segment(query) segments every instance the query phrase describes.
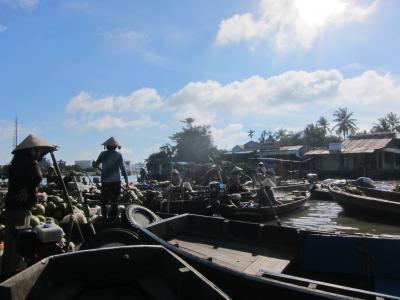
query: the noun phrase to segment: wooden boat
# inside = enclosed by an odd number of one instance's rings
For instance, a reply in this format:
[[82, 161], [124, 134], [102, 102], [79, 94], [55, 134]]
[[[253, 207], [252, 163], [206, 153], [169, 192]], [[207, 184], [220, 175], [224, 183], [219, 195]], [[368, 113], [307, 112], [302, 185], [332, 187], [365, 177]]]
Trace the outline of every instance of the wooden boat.
[[270, 296], [275, 299], [319, 299], [323, 298], [338, 299], [399, 299], [393, 295], [400, 296], [400, 262], [397, 258], [400, 250], [400, 240], [396, 239], [326, 234], [300, 230], [292, 227], [276, 226], [229, 220], [221, 218], [185, 214], [160, 221], [151, 225], [139, 228], [139, 242], [161, 244], [181, 257], [197, 269], [234, 299], [264, 299]]
[[256, 207], [243, 207], [243, 205], [249, 205], [241, 203], [241, 206], [237, 206], [232, 204], [228, 205], [220, 205], [219, 211], [222, 216], [229, 219], [247, 220], [258, 221], [272, 221], [275, 217], [275, 213], [279, 216], [286, 215], [290, 213], [304, 209], [304, 206], [309, 197], [310, 196], [308, 192], [294, 191], [295, 192], [288, 193], [283, 196], [276, 196], [276, 200], [277, 200], [282, 204], [274, 205], [274, 210], [270, 206]]
[[359, 187], [358, 188], [363, 191], [364, 194], [371, 197], [378, 198], [382, 199], [396, 202], [400, 202], [400, 192], [391, 191], [378, 189], [377, 188]]
[[[194, 199], [184, 200], [176, 200], [170, 201], [169, 206], [169, 213], [178, 214], [188, 213], [209, 215], [212, 214], [211, 207], [212, 207], [211, 202], [212, 202], [210, 198], [202, 197], [198, 197]], [[161, 212], [167, 212], [167, 200], [164, 200], [159, 210]]]
[[129, 246], [127, 247], [98, 249], [54, 256], [48, 258], [34, 265], [0, 284], [0, 298], [5, 300], [28, 299], [55, 299], [59, 300], [68, 299], [214, 299], [230, 299], [228, 296], [183, 260], [161, 246]]
[[[369, 196], [362, 194], [354, 194], [346, 191], [338, 187], [331, 187], [330, 185], [329, 189], [332, 196], [334, 200], [348, 212], [358, 215], [362, 217], [377, 217], [384, 221], [399, 221], [400, 213], [400, 202], [385, 200], [385, 199]], [[375, 190], [373, 193], [377, 193]], [[357, 190], [361, 191], [360, 189]]]

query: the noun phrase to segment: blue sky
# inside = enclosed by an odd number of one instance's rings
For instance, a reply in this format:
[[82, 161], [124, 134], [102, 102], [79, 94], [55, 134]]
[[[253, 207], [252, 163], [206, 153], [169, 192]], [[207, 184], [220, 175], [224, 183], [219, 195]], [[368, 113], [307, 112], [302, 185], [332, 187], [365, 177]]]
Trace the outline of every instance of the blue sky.
[[400, 114], [400, 83], [399, 78], [400, 28], [399, 24], [400, 2], [395, 0], [320, 0], [184, 1], [69, 1], [45, 0], [0, 0], [0, 165], [10, 160], [13, 119], [18, 116], [21, 138], [32, 132], [61, 147], [57, 156], [71, 163], [76, 159], [94, 159], [102, 149], [100, 144], [112, 135], [121, 141], [125, 158], [141, 162], [184, 125], [178, 121], [192, 116], [197, 123], [211, 125], [215, 143], [222, 149], [248, 141], [246, 130], [254, 129], [258, 138], [263, 129], [274, 130], [281, 128], [300, 130], [323, 115], [332, 121], [332, 114], [338, 107], [346, 107], [353, 112], [359, 128], [368, 130], [376, 120], [389, 112]]

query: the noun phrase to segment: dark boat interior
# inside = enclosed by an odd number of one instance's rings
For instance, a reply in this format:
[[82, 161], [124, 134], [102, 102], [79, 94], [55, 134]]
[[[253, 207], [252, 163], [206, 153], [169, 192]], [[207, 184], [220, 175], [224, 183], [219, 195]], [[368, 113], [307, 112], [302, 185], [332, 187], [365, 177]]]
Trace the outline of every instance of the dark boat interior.
[[151, 232], [177, 249], [221, 266], [251, 275], [278, 279], [291, 282], [294, 277], [298, 277], [360, 289], [395, 295], [400, 295], [400, 263], [396, 258], [400, 250], [400, 241], [393, 239], [377, 239], [372, 237], [354, 236], [342, 236], [331, 234], [321, 234], [284, 226], [277, 226], [229, 220], [221, 218], [192, 215], [182, 215], [147, 226], [147, 230]]
[[185, 262], [161, 246], [128, 246], [124, 247], [99, 249], [78, 252], [50, 257], [36, 264], [4, 282], [0, 286], [0, 298], [5, 300], [10, 299], [38, 299], [43, 300], [47, 299], [62, 300], [72, 299], [76, 300], [85, 299], [151, 299], [155, 300], [168, 299], [229, 299], [227, 296]]

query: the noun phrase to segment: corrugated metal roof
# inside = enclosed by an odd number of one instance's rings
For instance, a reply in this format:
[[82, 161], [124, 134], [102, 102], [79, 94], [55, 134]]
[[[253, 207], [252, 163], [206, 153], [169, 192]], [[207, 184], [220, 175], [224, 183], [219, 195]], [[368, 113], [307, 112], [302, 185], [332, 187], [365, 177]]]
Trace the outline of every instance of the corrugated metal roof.
[[323, 149], [313, 149], [315, 150], [311, 150], [305, 153], [304, 156], [317, 155], [325, 155], [330, 154], [329, 150]]
[[303, 146], [304, 145], [296, 145], [294, 146], [284, 146], [280, 147], [280, 150], [283, 151], [296, 151], [300, 150]]
[[398, 148], [385, 148], [384, 151], [387, 152], [391, 153], [400, 154], [400, 149]]
[[375, 151], [376, 150], [381, 149], [385, 147], [391, 142], [392, 138], [385, 137], [379, 138], [380, 137], [373, 138], [369, 138], [365, 137], [367, 138], [354, 138], [346, 139], [342, 144], [341, 153], [345, 154], [358, 153], [371, 153]]

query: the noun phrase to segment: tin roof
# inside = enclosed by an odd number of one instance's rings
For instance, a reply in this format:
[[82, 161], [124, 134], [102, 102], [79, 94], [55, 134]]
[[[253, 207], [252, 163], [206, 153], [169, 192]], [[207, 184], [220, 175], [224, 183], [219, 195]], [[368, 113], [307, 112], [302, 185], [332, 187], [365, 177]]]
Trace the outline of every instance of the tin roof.
[[[341, 143], [341, 149], [340, 153], [345, 154], [370, 153], [372, 153], [377, 150], [387, 147], [394, 137], [393, 134], [383, 134], [368, 134], [355, 136], [351, 136]], [[306, 152], [304, 156], [317, 155], [326, 155], [330, 153], [328, 149], [316, 149]]]
[[325, 149], [314, 149], [309, 151], [304, 154], [305, 156], [318, 155], [326, 155], [330, 154], [329, 150]]
[[360, 136], [362, 137], [351, 137], [343, 141], [341, 151], [343, 154], [366, 153], [371, 153], [379, 149], [385, 148], [393, 139], [384, 136], [380, 137], [381, 136], [371, 137], [364, 136], [366, 137]]

